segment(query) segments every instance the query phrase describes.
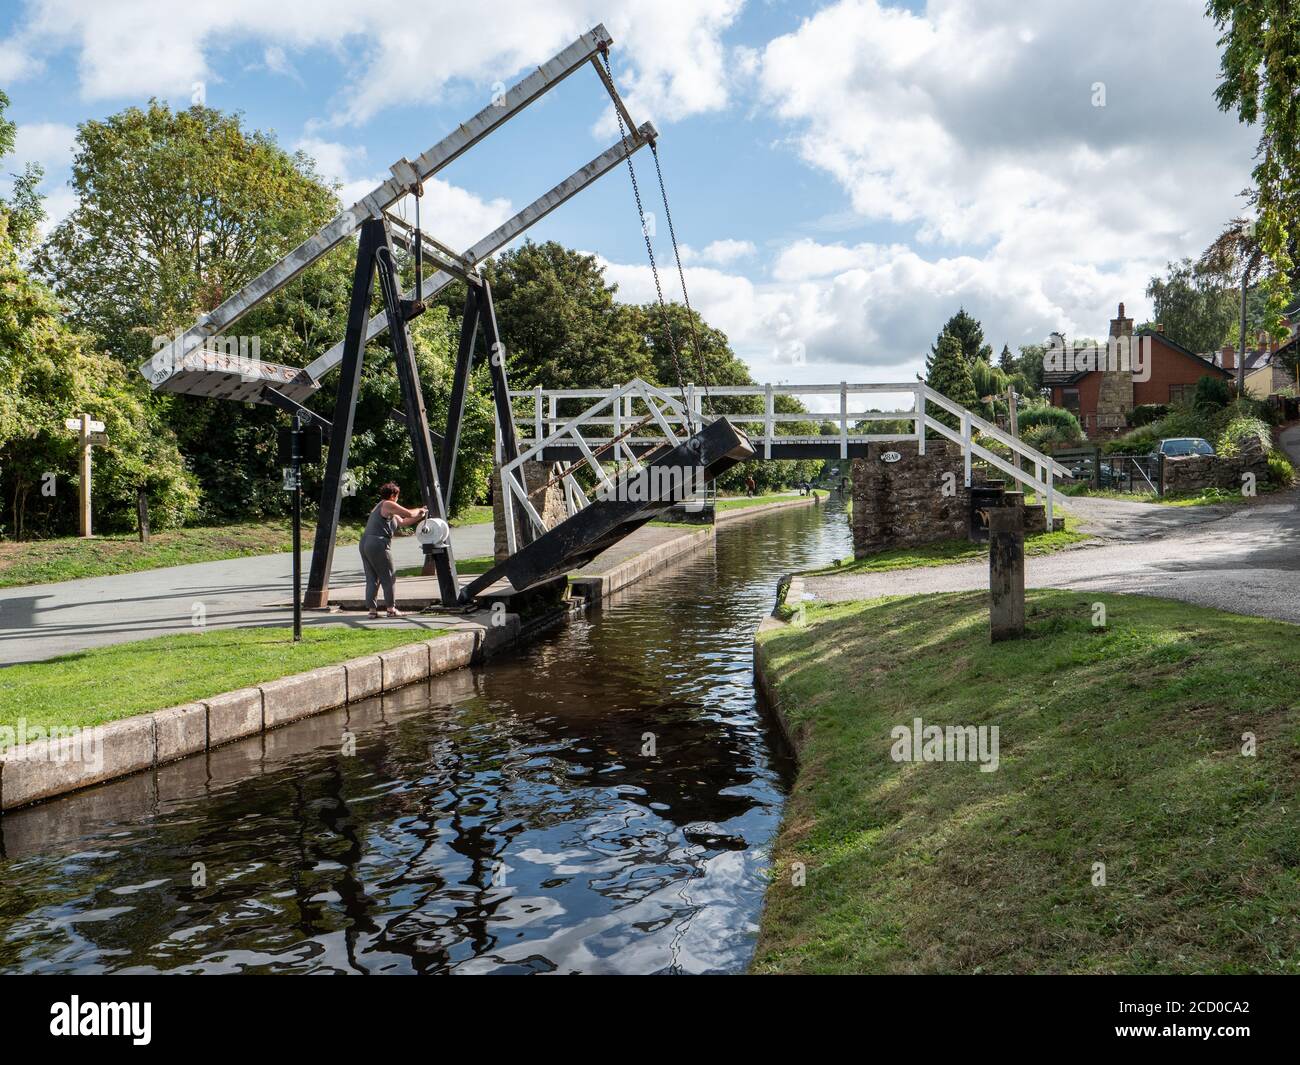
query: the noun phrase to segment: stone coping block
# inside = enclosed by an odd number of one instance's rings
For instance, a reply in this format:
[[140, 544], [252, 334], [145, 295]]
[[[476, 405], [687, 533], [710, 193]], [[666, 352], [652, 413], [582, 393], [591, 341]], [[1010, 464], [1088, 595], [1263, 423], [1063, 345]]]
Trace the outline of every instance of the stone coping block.
[[383, 689], [382, 676], [382, 665], [378, 654], [352, 660], [342, 664], [346, 674], [347, 702], [352, 703], [380, 694]]
[[263, 729], [267, 730], [345, 704], [347, 700], [347, 672], [343, 665], [319, 668], [266, 683], [260, 686], [263, 698]]
[[381, 653], [383, 690], [387, 691], [426, 679], [429, 675], [429, 648], [426, 642], [403, 646]]
[[813, 493], [808, 496], [800, 496], [745, 508], [732, 508], [715, 511], [714, 525], [724, 524], [770, 513], [776, 510], [794, 507], [816, 505], [820, 503], [820, 499]]
[[260, 688], [245, 688], [215, 696], [205, 701], [208, 719], [208, 746], [213, 747], [259, 733], [263, 730], [263, 696]]
[[155, 728], [152, 714], [79, 730], [69, 736], [38, 741], [6, 752], [0, 759], [0, 808], [11, 809], [118, 777], [152, 768], [155, 762]]
[[207, 730], [208, 726], [207, 709], [205, 704], [198, 702], [162, 710], [152, 715], [155, 725], [156, 763], [162, 764], [206, 750], [208, 745]]
[[[479, 634], [473, 631], [466, 630], [434, 638], [425, 642], [429, 657], [429, 675], [436, 675], [454, 670], [470, 664], [473, 660], [480, 640]], [[517, 615], [515, 619], [515, 631], [519, 630]]]

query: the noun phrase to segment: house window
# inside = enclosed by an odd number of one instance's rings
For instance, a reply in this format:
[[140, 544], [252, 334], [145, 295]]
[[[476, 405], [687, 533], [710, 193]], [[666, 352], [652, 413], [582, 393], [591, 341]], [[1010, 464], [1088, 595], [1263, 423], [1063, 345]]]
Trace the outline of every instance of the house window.
[[1080, 409], [1080, 403], [1079, 390], [1076, 388], [1062, 388], [1062, 405], [1065, 409], [1074, 413], [1077, 415]]
[[1187, 384], [1172, 384], [1168, 386], [1169, 388], [1169, 403], [1174, 404], [1190, 401], [1193, 395], [1195, 386]]

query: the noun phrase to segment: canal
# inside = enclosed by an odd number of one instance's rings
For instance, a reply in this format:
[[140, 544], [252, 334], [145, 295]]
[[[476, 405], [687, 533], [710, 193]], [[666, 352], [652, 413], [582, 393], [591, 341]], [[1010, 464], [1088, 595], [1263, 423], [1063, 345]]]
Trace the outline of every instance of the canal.
[[545, 972], [698, 973], [743, 971], [752, 951], [764, 891], [767, 848], [779, 822], [792, 765], [753, 690], [751, 641], [782, 572], [826, 563], [851, 551], [844, 511], [834, 504], [787, 510], [720, 528], [715, 544], [518, 652], [403, 692], [318, 717], [146, 774], [7, 816], [0, 824], [0, 972]]

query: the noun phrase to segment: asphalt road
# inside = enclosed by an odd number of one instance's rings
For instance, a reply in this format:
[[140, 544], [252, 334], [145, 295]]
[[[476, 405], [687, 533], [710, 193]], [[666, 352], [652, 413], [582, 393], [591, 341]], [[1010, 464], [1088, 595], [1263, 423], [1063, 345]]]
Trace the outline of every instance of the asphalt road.
[[[0, 590], [0, 665], [44, 659], [88, 648], [193, 629], [200, 610], [207, 627], [292, 624], [292, 554], [282, 553], [48, 584]], [[458, 558], [480, 556], [492, 553], [493, 528], [490, 523], [452, 529], [452, 543]], [[364, 580], [356, 544], [337, 546], [331, 585], [340, 586]], [[303, 624], [344, 623], [362, 626], [393, 624], [392, 620], [369, 621], [364, 615], [306, 611]], [[402, 535], [393, 542], [397, 568], [420, 565], [423, 555], [413, 535]], [[303, 556], [304, 583], [310, 564], [310, 549]], [[410, 619], [411, 624], [429, 624], [431, 619]]]

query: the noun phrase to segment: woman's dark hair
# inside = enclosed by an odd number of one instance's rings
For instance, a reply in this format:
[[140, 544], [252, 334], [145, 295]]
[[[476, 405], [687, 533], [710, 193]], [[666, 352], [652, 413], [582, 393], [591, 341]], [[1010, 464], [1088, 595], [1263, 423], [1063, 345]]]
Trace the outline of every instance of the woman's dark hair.
[[395, 482], [388, 482], [381, 486], [379, 490], [379, 495], [382, 500], [391, 500], [398, 496], [400, 488]]

